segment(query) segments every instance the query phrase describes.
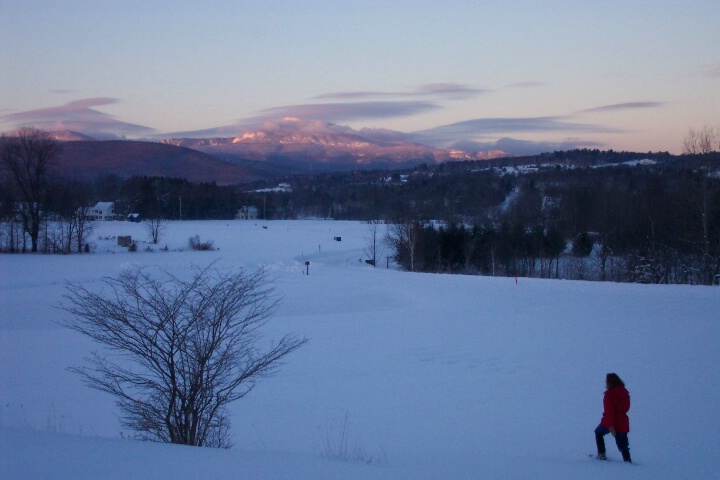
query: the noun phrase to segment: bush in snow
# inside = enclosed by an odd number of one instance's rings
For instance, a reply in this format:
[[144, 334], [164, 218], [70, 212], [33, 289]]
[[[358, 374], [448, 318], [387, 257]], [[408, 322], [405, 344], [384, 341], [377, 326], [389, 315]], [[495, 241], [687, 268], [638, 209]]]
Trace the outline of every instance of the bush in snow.
[[189, 245], [192, 250], [199, 251], [208, 251], [213, 250], [213, 241], [209, 241], [201, 242], [199, 236], [195, 235], [189, 239]]
[[68, 284], [65, 299], [69, 302], [61, 307], [73, 316], [62, 324], [91, 338], [112, 352], [119, 353], [121, 361], [97, 352], [91, 354], [86, 367], [71, 368], [91, 387], [116, 396], [123, 425], [138, 432], [141, 439], [200, 446], [229, 447], [229, 420], [226, 410], [228, 404], [243, 397], [251, 391], [259, 379], [274, 372], [282, 359], [305, 343], [306, 339], [287, 335], [263, 351], [258, 348], [261, 327], [267, 323], [278, 302], [263, 269], [251, 274], [218, 272], [211, 266], [196, 272], [188, 282], [167, 274], [161, 279], [153, 278], [140, 267], [126, 270], [116, 278], [105, 278], [103, 291], [93, 292], [79, 284]]

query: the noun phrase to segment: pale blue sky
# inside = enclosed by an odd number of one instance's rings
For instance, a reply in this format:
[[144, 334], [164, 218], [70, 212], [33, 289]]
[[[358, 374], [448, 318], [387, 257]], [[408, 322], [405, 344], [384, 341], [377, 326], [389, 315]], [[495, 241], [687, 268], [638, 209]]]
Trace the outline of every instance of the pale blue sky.
[[293, 116], [332, 122], [353, 127], [387, 128], [412, 133], [440, 145], [460, 140], [475, 140], [493, 146], [500, 137], [538, 143], [548, 147], [584, 145], [627, 150], [679, 152], [688, 129], [720, 124], [720, 2], [715, 1], [360, 1], [80, 1], [0, 0], [0, 132], [25, 123], [48, 129], [71, 129], [101, 137], [151, 138], [181, 132], [198, 132], [227, 136], [257, 127], [272, 117]]

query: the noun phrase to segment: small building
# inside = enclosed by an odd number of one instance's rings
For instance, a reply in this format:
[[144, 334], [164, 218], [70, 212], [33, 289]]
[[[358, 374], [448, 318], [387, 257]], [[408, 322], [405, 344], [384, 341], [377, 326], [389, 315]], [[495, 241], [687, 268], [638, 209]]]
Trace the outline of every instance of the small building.
[[138, 213], [129, 213], [127, 217], [127, 221], [135, 223], [140, 223], [142, 220], [142, 218], [140, 214]]
[[132, 243], [132, 237], [130, 236], [118, 236], [117, 239], [118, 246], [125, 247], [129, 247]]
[[258, 219], [259, 213], [258, 208], [254, 206], [243, 206], [237, 213], [235, 217], [236, 219], [247, 220], [254, 220]]
[[114, 207], [114, 202], [98, 202], [95, 206], [90, 208], [85, 217], [89, 220], [114, 220], [116, 217]]

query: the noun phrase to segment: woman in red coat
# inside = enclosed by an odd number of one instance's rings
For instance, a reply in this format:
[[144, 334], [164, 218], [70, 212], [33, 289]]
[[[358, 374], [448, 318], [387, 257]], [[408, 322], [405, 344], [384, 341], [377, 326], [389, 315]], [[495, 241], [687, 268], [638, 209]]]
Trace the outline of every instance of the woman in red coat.
[[630, 397], [624, 383], [616, 373], [608, 373], [606, 377], [606, 389], [603, 401], [604, 410], [602, 418], [599, 425], [595, 430], [595, 435], [598, 453], [597, 459], [606, 460], [606, 451], [605, 447], [604, 436], [610, 433], [614, 436], [617, 446], [625, 462], [631, 463], [628, 438], [629, 428], [629, 420], [627, 413], [630, 408]]

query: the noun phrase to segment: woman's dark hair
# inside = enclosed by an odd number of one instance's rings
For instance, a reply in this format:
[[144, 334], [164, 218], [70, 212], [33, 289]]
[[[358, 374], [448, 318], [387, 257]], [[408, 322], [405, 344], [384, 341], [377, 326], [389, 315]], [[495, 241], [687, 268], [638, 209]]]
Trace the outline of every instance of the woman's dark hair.
[[625, 385], [621, 378], [615, 373], [608, 373], [606, 376], [606, 381], [608, 388], [611, 388], [615, 387], [620, 386], [624, 387]]

